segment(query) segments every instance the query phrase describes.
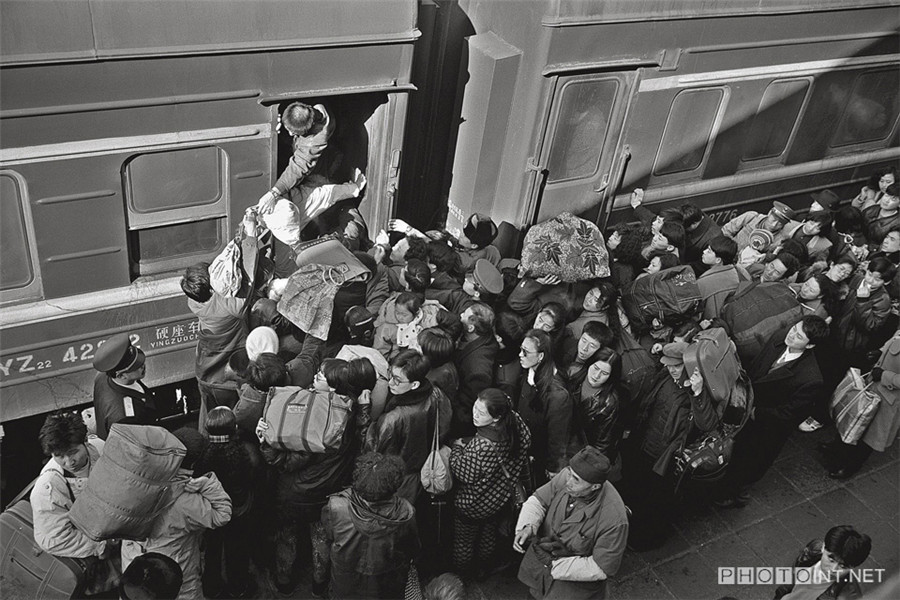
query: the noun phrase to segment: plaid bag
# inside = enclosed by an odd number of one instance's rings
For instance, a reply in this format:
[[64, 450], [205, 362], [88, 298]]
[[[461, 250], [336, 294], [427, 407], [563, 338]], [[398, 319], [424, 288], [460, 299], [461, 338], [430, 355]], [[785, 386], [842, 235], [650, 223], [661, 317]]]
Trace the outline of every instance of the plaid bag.
[[842, 441], [847, 444], [855, 445], [861, 438], [872, 421], [881, 403], [881, 397], [875, 392], [871, 380], [867, 383], [857, 368], [851, 368], [836, 389], [831, 400], [831, 413]]

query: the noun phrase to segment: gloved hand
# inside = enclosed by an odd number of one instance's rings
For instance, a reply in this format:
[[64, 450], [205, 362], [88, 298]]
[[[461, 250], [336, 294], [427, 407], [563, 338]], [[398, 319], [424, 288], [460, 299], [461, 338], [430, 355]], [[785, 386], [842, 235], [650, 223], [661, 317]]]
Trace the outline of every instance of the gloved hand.
[[873, 382], [880, 382], [880, 381], [884, 372], [884, 370], [880, 367], [877, 366], [872, 369], [871, 374]]

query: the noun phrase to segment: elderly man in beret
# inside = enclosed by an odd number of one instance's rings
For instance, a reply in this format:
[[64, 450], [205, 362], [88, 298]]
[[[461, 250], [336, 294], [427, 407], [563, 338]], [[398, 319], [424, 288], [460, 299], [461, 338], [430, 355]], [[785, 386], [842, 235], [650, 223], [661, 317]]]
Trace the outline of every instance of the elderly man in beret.
[[516, 527], [514, 549], [525, 554], [517, 577], [531, 589], [531, 595], [540, 600], [602, 599], [607, 597], [606, 580], [618, 571], [626, 548], [629, 527], [626, 508], [617, 490], [607, 479], [611, 462], [593, 446], [587, 446], [570, 459], [569, 466], [536, 491], [523, 505]]
[[158, 414], [152, 391], [141, 382], [146, 372], [144, 352], [132, 344], [126, 332], [112, 336], [98, 347], [92, 365], [100, 372], [95, 378], [93, 396], [96, 425], [96, 435], [106, 441], [111, 425], [130, 417], [132, 423], [150, 425], [156, 423]]
[[722, 227], [722, 234], [734, 240], [738, 246], [738, 256], [750, 243], [750, 235], [755, 229], [762, 228], [772, 232], [775, 246], [780, 245], [790, 237], [784, 226], [795, 217], [795, 212], [788, 205], [775, 201], [768, 213], [763, 214], [753, 211], [748, 211], [732, 219]]

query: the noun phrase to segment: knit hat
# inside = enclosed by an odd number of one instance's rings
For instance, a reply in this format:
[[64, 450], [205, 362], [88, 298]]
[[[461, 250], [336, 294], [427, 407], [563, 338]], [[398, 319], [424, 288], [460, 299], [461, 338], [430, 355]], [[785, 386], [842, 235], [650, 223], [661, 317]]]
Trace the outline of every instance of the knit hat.
[[482, 258], [477, 260], [474, 268], [473, 275], [475, 282], [483, 289], [489, 293], [495, 295], [500, 294], [503, 290], [503, 278], [500, 272], [491, 262]]
[[663, 346], [663, 355], [660, 359], [660, 362], [664, 365], [678, 365], [684, 363], [683, 355], [688, 346], [688, 344], [684, 342], [673, 342]]
[[488, 216], [476, 213], [471, 216], [463, 228], [464, 235], [478, 248], [484, 248], [492, 242], [498, 233], [498, 228]]
[[172, 435], [182, 442], [186, 449], [186, 454], [182, 462], [181, 468], [192, 469], [197, 459], [201, 456], [207, 445], [207, 439], [196, 429], [188, 427], [182, 427], [172, 432]]
[[835, 211], [839, 208], [838, 206], [840, 199], [838, 195], [829, 189], [825, 189], [817, 193], [809, 194], [812, 199], [826, 210], [831, 211]]
[[279, 350], [279, 340], [278, 335], [273, 328], [262, 326], [252, 330], [247, 337], [245, 345], [248, 357], [253, 362], [261, 353], [270, 353], [277, 354]]
[[593, 484], [601, 484], [606, 481], [610, 470], [610, 462], [606, 456], [593, 446], [586, 446], [572, 457], [569, 462], [570, 468], [583, 480]]
[[765, 252], [774, 244], [774, 235], [769, 230], [758, 228], [760, 229], [755, 229], [750, 233], [749, 242], [750, 247], [760, 252]]

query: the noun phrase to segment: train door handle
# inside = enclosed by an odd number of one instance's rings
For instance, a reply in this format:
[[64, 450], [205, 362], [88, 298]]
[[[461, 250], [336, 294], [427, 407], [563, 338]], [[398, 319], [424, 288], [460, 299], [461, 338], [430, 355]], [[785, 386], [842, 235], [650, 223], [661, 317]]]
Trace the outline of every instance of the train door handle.
[[609, 184], [609, 174], [608, 172], [603, 175], [599, 187], [595, 188], [593, 192], [600, 194], [605, 191]]

